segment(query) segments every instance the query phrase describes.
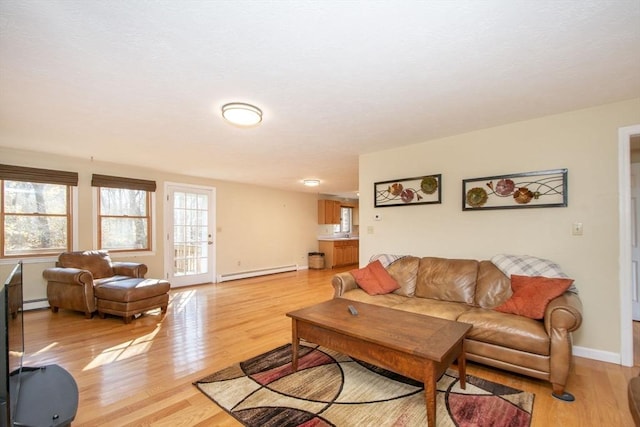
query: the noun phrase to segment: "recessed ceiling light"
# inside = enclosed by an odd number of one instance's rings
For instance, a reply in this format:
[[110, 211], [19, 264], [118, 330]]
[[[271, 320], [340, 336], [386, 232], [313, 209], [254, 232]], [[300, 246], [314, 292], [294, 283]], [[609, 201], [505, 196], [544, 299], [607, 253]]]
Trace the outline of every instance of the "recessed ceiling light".
[[303, 184], [306, 186], [312, 187], [319, 186], [320, 182], [320, 180], [316, 179], [305, 179], [304, 181], [303, 179]]
[[229, 103], [222, 106], [222, 116], [228, 121], [233, 124], [241, 126], [251, 126], [259, 124], [262, 120], [262, 111], [258, 108], [252, 105], [244, 103]]

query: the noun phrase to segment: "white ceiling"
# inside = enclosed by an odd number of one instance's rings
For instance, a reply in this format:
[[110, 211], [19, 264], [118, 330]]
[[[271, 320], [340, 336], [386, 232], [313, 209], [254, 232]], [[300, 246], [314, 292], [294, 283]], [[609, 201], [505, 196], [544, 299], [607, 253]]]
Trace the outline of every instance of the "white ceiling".
[[[301, 191], [341, 194], [358, 189], [358, 155], [536, 117], [632, 98], [640, 96], [640, 0], [338, 1], [191, 1], [1, 0], [0, 5], [0, 146], [20, 148], [143, 166], [180, 173]], [[257, 127], [243, 130], [222, 121], [219, 107], [231, 101], [250, 102], [264, 110], [264, 122]], [[300, 184], [303, 178], [321, 178], [322, 186], [308, 190]]]

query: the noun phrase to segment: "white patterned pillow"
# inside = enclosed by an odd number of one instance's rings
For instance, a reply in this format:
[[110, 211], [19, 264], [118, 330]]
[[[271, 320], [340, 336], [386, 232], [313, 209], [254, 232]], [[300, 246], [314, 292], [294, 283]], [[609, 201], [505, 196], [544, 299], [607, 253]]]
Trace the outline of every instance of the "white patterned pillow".
[[[549, 260], [527, 255], [515, 255], [499, 254], [491, 257], [491, 262], [509, 278], [513, 275], [530, 276], [540, 276], [552, 278], [569, 278], [561, 269], [559, 265], [554, 262]], [[573, 283], [568, 290], [577, 294], [578, 290]]]
[[406, 256], [407, 255], [400, 255], [382, 254], [372, 255], [369, 261], [370, 263], [379, 260], [383, 266], [384, 267], [386, 268], [391, 264], [396, 261]]

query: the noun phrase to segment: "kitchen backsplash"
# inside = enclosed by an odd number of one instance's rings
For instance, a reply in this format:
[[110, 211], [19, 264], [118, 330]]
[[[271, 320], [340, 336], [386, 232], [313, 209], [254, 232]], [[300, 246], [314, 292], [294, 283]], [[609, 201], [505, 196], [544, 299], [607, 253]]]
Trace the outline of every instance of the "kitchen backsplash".
[[[317, 236], [328, 236], [335, 235], [337, 236], [346, 233], [340, 233], [339, 229], [339, 225], [327, 224], [329, 225], [317, 225]], [[352, 230], [349, 234], [352, 236], [359, 236], [359, 225], [352, 225]]]

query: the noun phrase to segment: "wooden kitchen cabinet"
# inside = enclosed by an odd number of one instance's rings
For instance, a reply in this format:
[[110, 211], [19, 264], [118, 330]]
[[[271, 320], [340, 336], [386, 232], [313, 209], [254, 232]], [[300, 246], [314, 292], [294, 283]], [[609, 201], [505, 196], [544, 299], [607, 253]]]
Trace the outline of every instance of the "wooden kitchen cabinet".
[[318, 224], [340, 224], [341, 220], [341, 205], [340, 201], [332, 200], [318, 200]]
[[325, 256], [325, 267], [330, 268], [353, 264], [357, 264], [359, 261], [359, 240], [356, 239], [352, 240], [319, 241], [319, 248], [321, 252], [324, 252]]

